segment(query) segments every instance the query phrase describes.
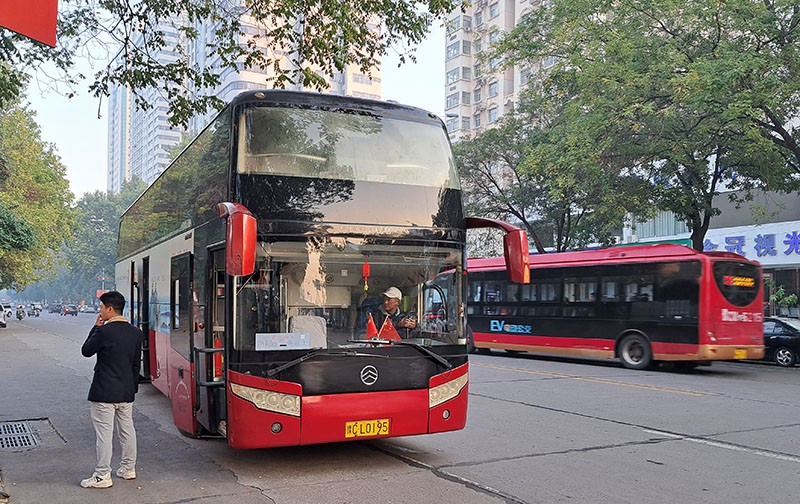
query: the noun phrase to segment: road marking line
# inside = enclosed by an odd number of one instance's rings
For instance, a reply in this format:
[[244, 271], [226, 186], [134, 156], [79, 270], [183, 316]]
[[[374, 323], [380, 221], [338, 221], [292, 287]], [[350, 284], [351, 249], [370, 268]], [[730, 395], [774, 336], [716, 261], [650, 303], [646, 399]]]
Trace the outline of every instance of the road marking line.
[[646, 432], [649, 433], [710, 446], [762, 456], [779, 460], [787, 461], [796, 463], [800, 463], [800, 457], [780, 453], [766, 450], [757, 449], [729, 443], [721, 441], [717, 441], [701, 438], [648, 429], [642, 429]]
[[697, 397], [718, 395], [712, 393], [679, 389], [642, 384], [638, 384], [610, 379], [601, 378], [551, 372], [530, 370], [521, 368], [484, 364], [470, 363], [471, 366], [480, 367], [519, 372], [550, 377], [565, 378], [583, 381], [613, 385], [640, 389], [652, 391], [670, 393]]

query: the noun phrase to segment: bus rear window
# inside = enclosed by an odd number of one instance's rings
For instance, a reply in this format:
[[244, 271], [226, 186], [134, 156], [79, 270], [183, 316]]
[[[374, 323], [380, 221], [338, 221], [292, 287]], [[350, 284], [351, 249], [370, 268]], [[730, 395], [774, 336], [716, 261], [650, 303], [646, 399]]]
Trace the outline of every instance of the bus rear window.
[[746, 306], [751, 304], [756, 298], [759, 292], [761, 280], [758, 266], [752, 264], [730, 261], [719, 261], [714, 263], [713, 268], [713, 272], [716, 285], [726, 300], [736, 306]]

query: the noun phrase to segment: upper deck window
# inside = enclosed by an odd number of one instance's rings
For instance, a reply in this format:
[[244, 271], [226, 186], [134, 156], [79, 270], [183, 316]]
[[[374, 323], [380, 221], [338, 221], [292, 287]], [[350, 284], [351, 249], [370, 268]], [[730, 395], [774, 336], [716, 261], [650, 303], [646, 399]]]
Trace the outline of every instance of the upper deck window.
[[436, 125], [385, 117], [373, 114], [361, 114], [313, 109], [266, 107], [251, 107], [246, 109], [240, 120], [237, 171], [243, 174], [267, 174], [441, 187], [460, 188], [445, 130]]

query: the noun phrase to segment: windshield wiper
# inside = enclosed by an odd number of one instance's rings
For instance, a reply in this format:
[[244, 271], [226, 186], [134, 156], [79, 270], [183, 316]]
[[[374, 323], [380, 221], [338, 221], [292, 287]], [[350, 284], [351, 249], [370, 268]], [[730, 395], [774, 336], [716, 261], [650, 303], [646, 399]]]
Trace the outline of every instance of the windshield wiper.
[[332, 351], [326, 349], [322, 349], [309, 352], [299, 357], [267, 371], [266, 376], [271, 377], [285, 370], [295, 366], [305, 361], [320, 355], [336, 355], [362, 357], [369, 357], [388, 358], [387, 355], [364, 353], [352, 350]]
[[394, 345], [409, 346], [414, 348], [430, 357], [448, 369], [452, 369], [452, 364], [446, 359], [426, 347], [413, 342], [393, 340], [377, 339], [370, 339], [366, 340], [348, 340], [348, 342], [357, 343], [364, 343], [376, 345]]

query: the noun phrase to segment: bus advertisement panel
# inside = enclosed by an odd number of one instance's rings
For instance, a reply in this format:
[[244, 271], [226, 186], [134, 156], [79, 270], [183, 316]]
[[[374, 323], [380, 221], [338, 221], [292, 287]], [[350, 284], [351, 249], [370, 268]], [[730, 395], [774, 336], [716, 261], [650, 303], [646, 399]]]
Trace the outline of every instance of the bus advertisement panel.
[[701, 253], [680, 245], [661, 244], [624, 247], [530, 256], [531, 285], [521, 285], [506, 280], [502, 259], [469, 259], [468, 264], [468, 321], [472, 346], [479, 351], [498, 349], [559, 355], [617, 359], [627, 368], [646, 369], [661, 361], [680, 361], [690, 366], [715, 360], [758, 359], [763, 357], [762, 273], [759, 264], [732, 253]]
[[[527, 236], [515, 227], [463, 215], [460, 187], [444, 125], [437, 116], [413, 107], [348, 97], [284, 91], [259, 91], [242, 94], [230, 103], [121, 217], [115, 284], [131, 296], [130, 316], [147, 335], [143, 371], [155, 387], [171, 398], [175, 425], [187, 436], [222, 435], [235, 448], [285, 446], [448, 431], [465, 427], [468, 381], [465, 311], [465, 240], [467, 227], [495, 226], [505, 230], [510, 269], [518, 279], [527, 275]], [[395, 325], [396, 309], [402, 311], [404, 323]]]

